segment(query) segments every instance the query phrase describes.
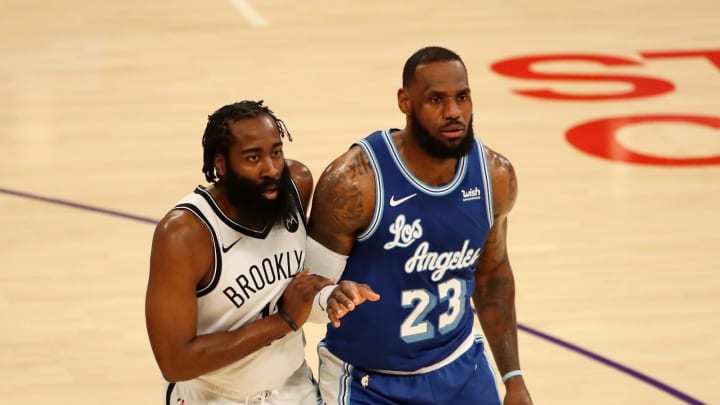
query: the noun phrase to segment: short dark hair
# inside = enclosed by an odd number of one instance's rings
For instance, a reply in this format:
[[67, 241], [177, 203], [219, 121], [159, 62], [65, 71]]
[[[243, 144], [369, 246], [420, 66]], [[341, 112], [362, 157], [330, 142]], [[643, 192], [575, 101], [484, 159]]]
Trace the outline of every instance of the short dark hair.
[[443, 61], [459, 61], [464, 67], [465, 65], [460, 56], [456, 53], [446, 48], [435, 46], [428, 46], [420, 49], [408, 58], [404, 66], [402, 76], [402, 81], [403, 87], [407, 87], [415, 78], [416, 70], [418, 66], [429, 63]]
[[231, 130], [230, 125], [238, 120], [258, 117], [262, 115], [269, 115], [275, 122], [282, 138], [286, 135], [291, 142], [292, 138], [283, 121], [277, 118], [272, 111], [268, 107], [263, 105], [263, 100], [255, 101], [246, 100], [223, 106], [208, 117], [208, 120], [202, 140], [203, 152], [203, 165], [202, 170], [208, 182], [216, 182], [219, 176], [215, 173], [214, 158], [218, 152], [227, 158], [229, 149], [235, 141]]

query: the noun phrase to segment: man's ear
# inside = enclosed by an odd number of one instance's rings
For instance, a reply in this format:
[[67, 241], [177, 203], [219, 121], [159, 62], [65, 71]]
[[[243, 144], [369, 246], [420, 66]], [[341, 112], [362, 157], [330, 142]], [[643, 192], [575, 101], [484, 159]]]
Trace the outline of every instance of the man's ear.
[[398, 102], [398, 106], [400, 110], [403, 114], [408, 115], [412, 110], [409, 96], [407, 92], [404, 88], [399, 88], [397, 94]]
[[226, 161], [223, 155], [219, 153], [218, 152], [215, 156], [214, 163], [215, 171], [217, 176], [220, 177], [224, 176], [226, 172]]

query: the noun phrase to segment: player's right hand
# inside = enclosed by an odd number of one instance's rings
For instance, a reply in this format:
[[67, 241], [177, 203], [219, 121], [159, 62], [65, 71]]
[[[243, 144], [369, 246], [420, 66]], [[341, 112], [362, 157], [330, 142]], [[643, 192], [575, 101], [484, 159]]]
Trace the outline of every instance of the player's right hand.
[[324, 287], [334, 284], [333, 280], [314, 274], [310, 274], [307, 267], [295, 275], [283, 294], [282, 301], [283, 309], [292, 319], [298, 326], [302, 326], [307, 320], [311, 310], [315, 295]]
[[329, 320], [334, 327], [339, 327], [341, 318], [361, 304], [368, 300], [371, 301], [378, 301], [380, 297], [369, 285], [357, 283], [349, 280], [342, 280], [328, 298], [326, 311], [328, 315]]

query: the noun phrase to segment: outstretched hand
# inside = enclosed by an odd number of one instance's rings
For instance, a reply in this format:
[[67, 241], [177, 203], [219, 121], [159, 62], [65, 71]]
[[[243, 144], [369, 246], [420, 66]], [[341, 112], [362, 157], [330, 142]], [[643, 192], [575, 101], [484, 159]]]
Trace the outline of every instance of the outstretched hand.
[[340, 319], [359, 305], [367, 301], [379, 301], [380, 295], [373, 291], [371, 287], [366, 284], [362, 284], [347, 280], [342, 280], [333, 291], [327, 301], [327, 306], [326, 310], [330, 322], [336, 328], [340, 326]]

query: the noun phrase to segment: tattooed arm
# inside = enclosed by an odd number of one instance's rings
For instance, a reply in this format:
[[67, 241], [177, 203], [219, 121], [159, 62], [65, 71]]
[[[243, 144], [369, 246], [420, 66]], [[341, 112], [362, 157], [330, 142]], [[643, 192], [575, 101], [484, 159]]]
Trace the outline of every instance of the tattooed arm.
[[[318, 181], [313, 198], [312, 208], [309, 221], [308, 236], [325, 248], [337, 254], [347, 257], [354, 246], [356, 234], [370, 224], [375, 206], [375, 179], [362, 148], [355, 146], [331, 163], [325, 170]], [[340, 326], [340, 318], [366, 300], [377, 301], [380, 297], [369, 286], [343, 279], [327, 298], [322, 298], [320, 293], [316, 298], [316, 302], [324, 301], [319, 306], [327, 315], [325, 322], [329, 321], [336, 327]], [[324, 259], [325, 253], [314, 249], [307, 249], [307, 261], [312, 273], [315, 262], [325, 267]], [[332, 265], [332, 272], [340, 277], [344, 268], [344, 260], [336, 266]], [[320, 315], [317, 304], [313, 309], [312, 321], [316, 322], [316, 315]]]
[[[501, 155], [487, 148], [493, 185], [494, 223], [476, 267], [474, 302], [478, 317], [491, 349], [500, 374], [504, 375], [511, 371], [520, 370], [517, 337], [517, 326], [514, 302], [515, 294], [514, 279], [506, 248], [507, 216], [514, 205], [517, 193], [517, 183], [515, 173], [511, 162]], [[504, 405], [515, 404], [532, 404], [522, 376], [517, 376], [507, 380]]]
[[344, 255], [348, 255], [354, 245], [356, 233], [369, 225], [372, 216], [375, 203], [375, 195], [374, 176], [369, 166], [366, 156], [360, 148], [355, 146], [331, 163], [322, 174], [317, 184], [313, 198], [312, 209], [309, 222], [309, 236], [334, 252]]

